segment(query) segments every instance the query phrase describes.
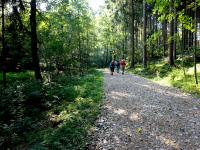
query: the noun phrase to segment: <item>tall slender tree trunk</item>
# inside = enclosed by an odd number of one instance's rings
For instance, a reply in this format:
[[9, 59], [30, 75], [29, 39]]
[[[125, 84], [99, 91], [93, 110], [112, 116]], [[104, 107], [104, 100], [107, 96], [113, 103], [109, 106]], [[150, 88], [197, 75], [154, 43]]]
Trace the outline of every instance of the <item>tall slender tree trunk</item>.
[[135, 44], [137, 50], [138, 48], [138, 40], [139, 36], [138, 32], [139, 34], [139, 29], [138, 29], [139, 23], [136, 22], [136, 26], [135, 27], [137, 30], [136, 29], [136, 34], [135, 41], [136, 39]]
[[[150, 35], [153, 35], [154, 31], [154, 25], [155, 21], [154, 23], [155, 19], [154, 21], [154, 16], [150, 14], [149, 18], [150, 16]], [[151, 57], [153, 60], [154, 56], [154, 52], [153, 54], [154, 51], [153, 46], [154, 45], [150, 44], [151, 52]]]
[[[151, 35], [154, 34], [155, 30], [155, 18], [152, 14], [152, 24], [151, 31]], [[151, 57], [154, 58], [154, 49], [151, 45]]]
[[131, 24], [130, 28], [131, 32], [131, 53], [132, 51], [131, 56], [131, 68], [134, 68], [135, 66], [135, 47], [134, 36], [135, 32], [134, 34], [134, 27], [135, 29], [134, 24], [134, 18], [135, 20], [134, 11], [134, 0], [131, 0], [130, 3], [131, 7], [130, 5], [131, 12], [130, 10], [131, 14], [131, 17], [130, 15], [131, 19]]
[[89, 57], [89, 53], [88, 52], [90, 48], [89, 47], [89, 33], [87, 28], [87, 35], [86, 46], [87, 44], [86, 53], [86, 69], [88, 72], [88, 67]]
[[[175, 39], [175, 37], [176, 37], [178, 36], [174, 36], [174, 39], [173, 42], [174, 40], [173, 49], [173, 56], [174, 62], [176, 60], [177, 46], [177, 41], [176, 43], [177, 39]], [[177, 26], [178, 22], [177, 22], [178, 20], [177, 16], [174, 21], [174, 34], [177, 35]], [[176, 11], [175, 12], [176, 14]]]
[[[193, 35], [192, 31], [189, 31], [188, 36], [188, 46], [190, 50], [193, 46]], [[194, 19], [194, 12], [193, 14], [191, 9], [188, 10], [188, 15]], [[192, 24], [192, 23], [191, 22], [191, 24]]]
[[143, 47], [144, 45], [143, 50], [143, 67], [146, 68], [147, 68], [147, 50], [146, 37], [146, 33], [147, 35], [146, 31], [147, 25], [147, 21], [146, 6], [146, 0], [143, 0], [143, 17], [144, 21], [143, 28]]
[[81, 34], [79, 30], [78, 32], [78, 42], [79, 56], [79, 64], [80, 62], [79, 71], [80, 75], [82, 75], [82, 56], [81, 43]]
[[198, 0], [195, 0], [195, 12], [194, 16], [195, 14], [194, 18], [195, 22], [195, 26], [194, 41], [194, 68], [195, 82], [197, 86], [198, 84], [197, 69], [197, 67], [196, 62], [197, 64], [196, 60], [196, 56], [197, 42], [197, 10], [196, 6], [197, 8], [196, 4], [197, 2], [196, 1]]
[[184, 65], [184, 42], [183, 38], [184, 28], [182, 23], [182, 34], [181, 47], [181, 53], [182, 61], [182, 65], [184, 76], [185, 78], [186, 74], [186, 73]]
[[162, 24], [162, 28], [163, 42], [163, 56], [165, 57], [166, 56], [166, 52], [168, 48], [167, 47], [167, 22], [165, 19]]
[[106, 61], [105, 66], [109, 65], [108, 64], [108, 62], [109, 52], [108, 41], [107, 40], [106, 47]]
[[[169, 54], [169, 62], [170, 66], [173, 66], [174, 65], [173, 52], [174, 38], [174, 20], [171, 20], [170, 25], [170, 36], [171, 40], [170, 38]], [[171, 0], [170, 3], [170, 9], [172, 13], [173, 11], [173, 0]]]
[[30, 2], [31, 8], [30, 22], [31, 26], [31, 44], [32, 58], [35, 74], [35, 76], [36, 80], [41, 81], [42, 81], [42, 78], [40, 70], [39, 59], [38, 53], [37, 42], [37, 33], [36, 26], [37, 28], [36, 19], [36, 0], [31, 0], [31, 4]]
[[4, 9], [5, 5], [5, 0], [0, 1], [3, 3], [1, 3], [2, 5], [2, 62], [3, 76], [3, 84], [5, 88], [6, 84], [6, 68], [7, 70], [6, 65], [6, 59], [5, 52], [6, 54], [5, 49], [6, 51], [5, 46], [5, 18], [4, 11], [5, 7]]

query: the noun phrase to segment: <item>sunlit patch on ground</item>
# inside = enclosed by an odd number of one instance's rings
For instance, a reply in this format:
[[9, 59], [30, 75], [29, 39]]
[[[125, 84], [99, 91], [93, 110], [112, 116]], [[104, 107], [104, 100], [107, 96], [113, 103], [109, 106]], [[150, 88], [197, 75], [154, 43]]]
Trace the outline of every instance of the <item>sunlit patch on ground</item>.
[[140, 119], [139, 114], [140, 113], [135, 112], [131, 113], [131, 115], [129, 117], [131, 121], [136, 121]]
[[159, 140], [165, 144], [175, 149], [180, 149], [180, 147], [176, 142], [175, 140], [167, 138], [161, 135], [160, 136], [156, 136], [156, 139]]
[[128, 114], [126, 110], [122, 109], [114, 109], [113, 112], [120, 115], [127, 115]]
[[[110, 72], [105, 70], [104, 73], [105, 79], [104, 83], [106, 100], [105, 101], [106, 105], [102, 115], [104, 122], [101, 122], [101, 128], [99, 129], [98, 142], [98, 146], [105, 150], [112, 149], [120, 150], [126, 149], [135, 150], [139, 149], [143, 150], [150, 149], [166, 150], [177, 149], [177, 150], [184, 149], [198, 149], [200, 144], [198, 138], [200, 135], [199, 130], [200, 132], [200, 105], [199, 107], [200, 100], [192, 98], [189, 94], [185, 94], [174, 88], [162, 86], [140, 77], [128, 74], [125, 76], [118, 74], [111, 77]], [[102, 142], [106, 139], [106, 143]]]

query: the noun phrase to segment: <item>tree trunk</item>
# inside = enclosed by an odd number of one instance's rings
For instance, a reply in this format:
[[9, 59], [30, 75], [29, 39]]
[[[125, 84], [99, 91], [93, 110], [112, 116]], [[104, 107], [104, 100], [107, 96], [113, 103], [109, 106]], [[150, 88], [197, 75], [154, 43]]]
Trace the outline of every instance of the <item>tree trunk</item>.
[[[177, 39], [175, 39], [176, 36], [174, 38], [173, 51], [173, 56], [174, 62], [176, 60], [177, 46], [176, 47], [177, 43]], [[174, 31], [175, 35], [177, 35], [177, 24], [178, 18], [176, 17], [174, 21]]]
[[196, 62], [197, 64], [196, 60], [196, 56], [197, 42], [197, 10], [196, 6], [197, 8], [196, 3], [197, 3], [196, 0], [195, 1], [195, 15], [194, 13], [195, 17], [194, 15], [195, 20], [194, 18], [195, 22], [195, 26], [194, 41], [194, 70], [195, 82], [197, 86], [198, 84], [197, 69]]
[[5, 88], [6, 84], [6, 68], [7, 70], [6, 66], [6, 62], [5, 49], [5, 19], [4, 21], [5, 17], [4, 14], [5, 0], [2, 0], [2, 62], [3, 76], [3, 84]]
[[[152, 14], [152, 22], [151, 35], [155, 33], [155, 18]], [[151, 45], [151, 58], [154, 58], [154, 49]]]
[[108, 60], [109, 54], [108, 41], [106, 44], [106, 61], [105, 66], [108, 66]]
[[38, 53], [37, 42], [37, 34], [36, 25], [37, 27], [36, 22], [36, 0], [31, 0], [31, 4], [30, 2], [31, 8], [30, 22], [31, 26], [31, 44], [32, 58], [35, 74], [35, 76], [36, 80], [41, 81], [42, 81], [42, 78], [40, 70], [39, 59]]
[[[188, 31], [188, 50], [190, 51], [192, 49], [193, 45], [193, 35], [192, 31]], [[190, 16], [193, 20], [194, 18], [193, 14], [194, 15], [193, 13], [192, 15], [192, 11], [190, 8], [188, 11], [188, 16]]]
[[[78, 42], [79, 56], [79, 64], [80, 62], [79, 71], [80, 75], [82, 75], [82, 56], [81, 43], [81, 34], [79, 30], [78, 35]], [[79, 23], [78, 22], [78, 24], [79, 24]], [[79, 28], [80, 30], [80, 27]]]
[[138, 27], [139, 29], [138, 25], [139, 27], [139, 23], [136, 22], [136, 26], [134, 27], [137, 29], [136, 32], [135, 45], [137, 50], [138, 48], [138, 42], [139, 38], [138, 40], [139, 36], [139, 31]]
[[168, 44], [167, 39], [167, 22], [165, 19], [162, 24], [162, 28], [163, 42], [163, 56], [165, 57], [166, 56], [166, 52], [168, 48], [167, 47], [167, 42]]
[[134, 36], [135, 32], [134, 34], [134, 27], [135, 29], [134, 24], [134, 18], [135, 20], [134, 11], [134, 0], [131, 0], [130, 3], [131, 7], [130, 5], [130, 9], [131, 15], [130, 13], [131, 21], [130, 29], [131, 31], [131, 53], [132, 51], [131, 56], [131, 68], [134, 68], [135, 66], [135, 49]]
[[[170, 40], [169, 55], [169, 62], [170, 66], [173, 66], [174, 65], [173, 52], [174, 38], [174, 20], [171, 20], [170, 25]], [[170, 3], [171, 3], [170, 6], [171, 12], [173, 12], [173, 0], [171, 0]]]
[[143, 47], [144, 45], [143, 50], [143, 67], [146, 68], [147, 68], [147, 52], [146, 37], [146, 33], [147, 21], [146, 6], [146, 0], [143, 0], [143, 17], [144, 21], [143, 28]]
[[89, 47], [89, 32], [87, 28], [87, 35], [86, 46], [87, 44], [86, 53], [86, 69], [88, 72], [88, 68], [89, 58], [89, 53], [88, 52], [90, 48]]

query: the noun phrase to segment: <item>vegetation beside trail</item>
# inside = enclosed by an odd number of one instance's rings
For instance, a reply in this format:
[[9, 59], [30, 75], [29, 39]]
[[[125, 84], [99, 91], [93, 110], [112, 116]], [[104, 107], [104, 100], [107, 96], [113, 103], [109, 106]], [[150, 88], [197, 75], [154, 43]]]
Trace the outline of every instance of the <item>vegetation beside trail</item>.
[[[5, 90], [2, 90], [3, 87], [0, 83], [2, 93], [0, 96], [1, 102], [0, 109], [1, 111], [0, 116], [1, 120], [0, 125], [0, 141], [1, 147], [17, 148], [21, 149], [25, 148], [40, 149], [83, 149], [87, 143], [87, 135], [91, 130], [97, 117], [100, 112], [100, 107], [102, 102], [103, 92], [103, 75], [101, 71], [91, 70], [88, 74], [82, 77], [68, 77], [60, 75], [53, 82], [41, 84], [36, 83], [32, 72], [27, 72], [15, 74], [16, 73], [9, 73], [9, 83]], [[0, 82], [2, 82], [1, 78]]]
[[[93, 10], [91, 3], [98, 4], [95, 0], [47, 0], [43, 1], [39, 0], [1, 0], [0, 9], [0, 113], [0, 149], [84, 149], [87, 142], [87, 136], [99, 112], [100, 107], [103, 94], [103, 76], [101, 72], [90, 69], [108, 67], [112, 60], [118, 61], [124, 58], [131, 68], [136, 68], [133, 72], [159, 82], [161, 82], [178, 87], [187, 92], [199, 94], [199, 73], [200, 51], [199, 28], [200, 0], [169, 0], [163, 1], [155, 0], [109, 0], [101, 1], [103, 6], [97, 11]], [[163, 58], [167, 58], [169, 62], [154, 62]], [[140, 66], [137, 64], [142, 64], [144, 69]], [[179, 58], [184, 58], [184, 62]]]
[[[129, 72], [136, 74], [149, 79], [162, 85], [169, 86], [171, 86], [179, 88], [185, 92], [187, 92], [195, 95], [200, 96], [200, 87], [195, 84], [194, 72], [194, 68], [192, 63], [187, 61], [183, 62], [185, 63], [183, 65], [181, 60], [177, 60], [174, 67], [170, 67], [170, 65], [165, 61], [161, 60], [150, 64], [149, 65], [148, 67], [144, 69], [142, 65], [137, 65], [137, 66], [134, 70], [132, 69], [128, 69]], [[200, 75], [200, 64], [197, 64], [197, 68], [198, 72], [197, 71], [198, 77], [199, 79]]]

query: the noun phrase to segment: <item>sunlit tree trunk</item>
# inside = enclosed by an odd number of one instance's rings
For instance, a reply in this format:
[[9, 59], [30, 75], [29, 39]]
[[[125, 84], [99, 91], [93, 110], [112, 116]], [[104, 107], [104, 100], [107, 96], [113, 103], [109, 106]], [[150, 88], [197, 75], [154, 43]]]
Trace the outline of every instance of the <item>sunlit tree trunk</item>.
[[41, 81], [42, 81], [42, 78], [40, 70], [39, 59], [38, 53], [37, 42], [37, 34], [36, 25], [37, 27], [36, 22], [36, 0], [31, 0], [31, 4], [30, 2], [31, 8], [30, 22], [31, 26], [31, 44], [32, 58], [35, 74], [35, 76], [36, 80]]
[[143, 28], [143, 67], [146, 68], [147, 68], [147, 49], [146, 38], [146, 33], [147, 35], [146, 31], [147, 25], [147, 21], [146, 6], [146, 0], [143, 0], [143, 17], [144, 21]]

